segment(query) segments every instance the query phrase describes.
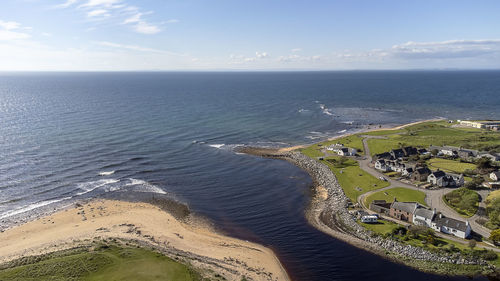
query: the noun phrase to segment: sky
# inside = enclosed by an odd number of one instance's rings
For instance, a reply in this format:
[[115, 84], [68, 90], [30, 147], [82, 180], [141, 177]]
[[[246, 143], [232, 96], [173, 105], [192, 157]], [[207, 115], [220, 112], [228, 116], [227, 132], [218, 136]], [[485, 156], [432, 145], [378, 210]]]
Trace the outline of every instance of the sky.
[[361, 70], [414, 69], [500, 69], [500, 1], [428, 0], [303, 0], [47, 0], [0, 0], [0, 71], [140, 71], [183, 70]]

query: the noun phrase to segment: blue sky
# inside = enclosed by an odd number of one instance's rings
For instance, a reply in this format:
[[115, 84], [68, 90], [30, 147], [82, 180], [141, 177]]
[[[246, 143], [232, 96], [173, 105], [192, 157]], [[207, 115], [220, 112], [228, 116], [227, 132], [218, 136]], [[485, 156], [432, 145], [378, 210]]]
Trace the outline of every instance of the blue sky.
[[263, 1], [209, 0], [1, 0], [0, 5], [0, 70], [243, 70], [338, 70], [361, 69], [500, 69], [500, 1], [422, 0], [417, 1], [395, 0], [378, 1], [372, 0], [319, 1], [269, 0]]

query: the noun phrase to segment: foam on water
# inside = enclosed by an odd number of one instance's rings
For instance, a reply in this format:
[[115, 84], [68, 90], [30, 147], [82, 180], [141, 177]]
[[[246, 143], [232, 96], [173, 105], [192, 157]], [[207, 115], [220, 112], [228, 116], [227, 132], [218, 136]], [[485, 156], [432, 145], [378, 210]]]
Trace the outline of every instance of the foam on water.
[[99, 173], [100, 176], [106, 176], [111, 175], [115, 173], [114, 169], [113, 171], [104, 171]]
[[167, 194], [166, 192], [159, 187], [152, 184], [146, 181], [138, 179], [130, 178], [129, 177], [130, 182], [126, 183], [125, 186], [129, 186], [133, 187], [133, 191], [140, 192], [148, 192], [162, 194]]
[[7, 212], [0, 215], [0, 219], [3, 219], [9, 217], [27, 212], [36, 209], [55, 203], [70, 199], [73, 197], [64, 197], [66, 198], [47, 200], [38, 202], [19, 208]]
[[224, 146], [226, 145], [224, 144], [209, 144], [208, 146], [215, 148], [220, 149]]
[[[76, 196], [80, 196], [95, 190], [99, 188], [104, 187], [111, 184], [117, 183], [120, 181], [116, 179], [102, 179], [100, 180], [87, 182], [78, 184], [78, 188], [82, 191], [75, 194]], [[120, 188], [118, 187], [113, 187], [111, 186], [105, 189], [106, 192], [113, 191], [114, 191]]]

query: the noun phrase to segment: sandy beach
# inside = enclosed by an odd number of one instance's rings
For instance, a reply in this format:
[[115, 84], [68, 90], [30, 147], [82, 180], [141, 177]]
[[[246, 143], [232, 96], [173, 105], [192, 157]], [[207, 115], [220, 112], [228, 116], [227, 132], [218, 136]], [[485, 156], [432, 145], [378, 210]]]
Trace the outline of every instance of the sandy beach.
[[73, 208], [57, 212], [53, 214], [10, 229], [0, 234], [0, 263], [6, 262], [24, 256], [36, 255], [72, 247], [76, 244], [87, 239], [102, 238], [115, 238], [140, 241], [165, 249], [172, 254], [179, 255], [199, 270], [212, 270], [219, 273], [229, 280], [240, 280], [242, 275], [255, 280], [289, 280], [288, 276], [275, 255], [271, 250], [257, 244], [228, 237], [217, 233], [204, 223], [191, 216], [184, 222], [179, 221], [172, 215], [152, 204], [111, 200], [96, 200], [87, 203], [78, 205]]

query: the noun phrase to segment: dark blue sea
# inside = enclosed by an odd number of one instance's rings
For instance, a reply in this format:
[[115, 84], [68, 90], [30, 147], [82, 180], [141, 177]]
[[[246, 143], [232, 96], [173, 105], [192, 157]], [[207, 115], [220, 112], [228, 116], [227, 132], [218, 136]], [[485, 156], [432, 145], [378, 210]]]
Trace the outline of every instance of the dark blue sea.
[[310, 227], [304, 217], [304, 210], [308, 203], [311, 180], [306, 173], [286, 162], [238, 154], [232, 149], [239, 145], [284, 146], [315, 142], [337, 135], [356, 131], [370, 124], [398, 124], [438, 117], [458, 119], [500, 119], [500, 71], [439, 71], [360, 72], [281, 72], [183, 73], [179, 72], [121, 73], [0, 73], [0, 223], [4, 225], [38, 210], [62, 207], [77, 199], [100, 196], [115, 192], [148, 192], [163, 193], [188, 204], [193, 211], [208, 218], [223, 231], [237, 237], [257, 242], [273, 248], [294, 280], [452, 280], [443, 277], [425, 274], [391, 262], [332, 238]]

